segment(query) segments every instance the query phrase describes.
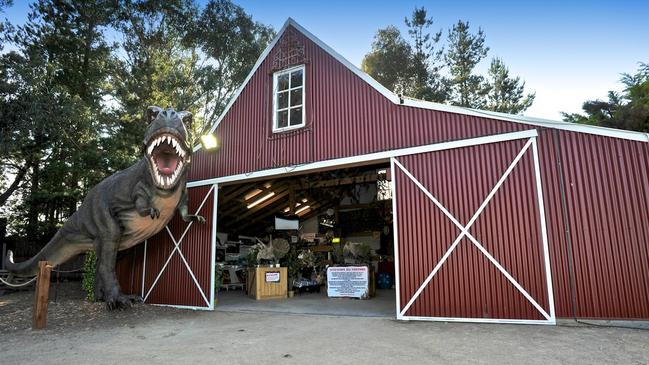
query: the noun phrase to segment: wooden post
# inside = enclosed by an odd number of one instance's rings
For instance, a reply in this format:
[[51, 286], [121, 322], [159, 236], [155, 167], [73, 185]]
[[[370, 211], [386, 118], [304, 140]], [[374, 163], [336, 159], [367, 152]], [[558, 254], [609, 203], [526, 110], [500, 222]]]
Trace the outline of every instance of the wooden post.
[[49, 291], [51, 271], [52, 267], [48, 261], [39, 261], [39, 271], [36, 282], [35, 298], [33, 314], [32, 330], [43, 329], [46, 327]]

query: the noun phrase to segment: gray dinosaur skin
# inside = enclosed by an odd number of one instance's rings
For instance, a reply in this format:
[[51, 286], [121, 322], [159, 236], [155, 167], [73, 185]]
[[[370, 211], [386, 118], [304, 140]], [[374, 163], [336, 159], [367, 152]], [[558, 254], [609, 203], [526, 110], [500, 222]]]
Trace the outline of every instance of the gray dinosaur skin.
[[[196, 220], [204, 224], [205, 220], [202, 216], [188, 214], [186, 180], [186, 176], [191, 156], [191, 147], [187, 142], [187, 133], [184, 123], [191, 122], [191, 113], [156, 107], [148, 107], [147, 116], [150, 123], [143, 142], [144, 157], [129, 168], [115, 173], [92, 188], [77, 211], [72, 215], [44, 248], [35, 257], [23, 262], [13, 264], [13, 254], [8, 251], [7, 264], [8, 270], [18, 276], [32, 276], [37, 274], [39, 261], [49, 261], [54, 265], [58, 265], [79, 254], [94, 248], [97, 254], [97, 268], [95, 282], [95, 298], [106, 302], [108, 308], [113, 309], [129, 307], [135, 302], [141, 300], [139, 296], [123, 295], [115, 274], [116, 258], [118, 251], [126, 249], [154, 235], [165, 227], [177, 209], [185, 222]], [[182, 155], [176, 152], [177, 162], [175, 169], [179, 169], [176, 180], [165, 185], [165, 180], [156, 179], [156, 166], [148, 152], [149, 148], [162, 135], [175, 137], [176, 145], [182, 149]], [[167, 153], [172, 149], [171, 145], [167, 145]]]

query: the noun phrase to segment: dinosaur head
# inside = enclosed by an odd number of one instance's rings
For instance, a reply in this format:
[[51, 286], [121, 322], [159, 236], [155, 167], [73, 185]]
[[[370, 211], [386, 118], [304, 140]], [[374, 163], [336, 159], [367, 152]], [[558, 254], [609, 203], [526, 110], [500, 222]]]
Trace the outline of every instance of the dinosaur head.
[[144, 152], [154, 184], [159, 188], [167, 190], [175, 188], [188, 168], [192, 150], [188, 144], [185, 123], [190, 124], [192, 120], [192, 114], [186, 111], [178, 112], [170, 108], [165, 109], [155, 106], [150, 106], [147, 111], [147, 117], [149, 124], [143, 143]]

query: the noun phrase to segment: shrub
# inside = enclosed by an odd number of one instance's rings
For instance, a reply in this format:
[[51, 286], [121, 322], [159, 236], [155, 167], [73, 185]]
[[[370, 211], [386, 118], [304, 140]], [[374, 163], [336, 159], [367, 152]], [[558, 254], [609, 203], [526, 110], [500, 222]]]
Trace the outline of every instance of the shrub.
[[86, 299], [90, 301], [95, 301], [94, 292], [95, 283], [96, 267], [96, 252], [93, 250], [91, 250], [86, 253], [83, 270], [84, 269], [82, 284], [82, 288], [86, 293]]

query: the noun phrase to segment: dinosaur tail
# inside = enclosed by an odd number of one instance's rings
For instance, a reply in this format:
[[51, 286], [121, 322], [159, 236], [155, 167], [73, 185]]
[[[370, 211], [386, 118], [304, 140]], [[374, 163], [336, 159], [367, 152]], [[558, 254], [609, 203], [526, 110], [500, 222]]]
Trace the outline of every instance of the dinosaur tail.
[[38, 265], [39, 261], [48, 261], [55, 266], [63, 263], [84, 250], [75, 249], [75, 245], [66, 240], [59, 231], [37, 255], [25, 261], [17, 263], [14, 263], [13, 258], [13, 252], [7, 251], [6, 268], [7, 270], [17, 276], [35, 276], [38, 272]]

